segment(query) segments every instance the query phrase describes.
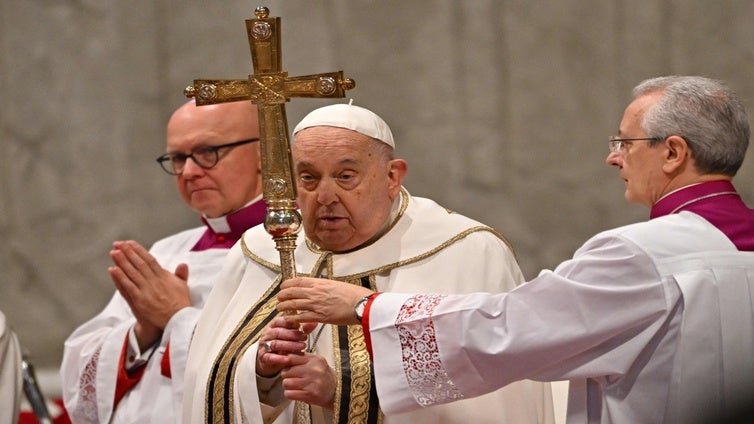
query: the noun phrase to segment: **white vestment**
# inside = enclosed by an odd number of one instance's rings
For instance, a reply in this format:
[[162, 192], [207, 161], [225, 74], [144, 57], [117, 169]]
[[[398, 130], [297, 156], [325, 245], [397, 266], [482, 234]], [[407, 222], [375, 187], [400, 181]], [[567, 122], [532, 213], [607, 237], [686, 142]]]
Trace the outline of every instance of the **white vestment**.
[[[173, 272], [179, 263], [188, 263], [189, 271], [188, 283], [193, 307], [182, 309], [171, 318], [158, 344], [151, 354], [140, 382], [122, 398], [113, 414], [113, 405], [122, 349], [128, 333], [135, 322], [131, 309], [122, 296], [117, 291], [107, 306], [96, 316], [76, 329], [66, 341], [61, 370], [63, 393], [66, 408], [74, 423], [150, 423], [159, 424], [179, 422], [183, 392], [183, 375], [191, 337], [201, 307], [204, 303], [221, 268], [228, 249], [216, 248], [200, 251], [190, 251], [205, 231], [207, 227], [197, 227], [160, 240], [149, 250], [163, 268]], [[162, 356], [169, 341], [171, 379], [161, 373]]]
[[[501, 237], [486, 226], [460, 215], [451, 213], [430, 200], [412, 197], [403, 191], [392, 226], [379, 239], [360, 249], [343, 254], [321, 251], [310, 243], [299, 242], [295, 252], [296, 268], [298, 275], [323, 276], [372, 287], [380, 291], [466, 293], [480, 291], [500, 292], [511, 289], [523, 279], [512, 252]], [[262, 417], [255, 368], [258, 335], [265, 322], [249, 311], [274, 311], [275, 297], [279, 283], [279, 256], [269, 235], [258, 227], [247, 232], [240, 243], [232, 248], [223, 271], [201, 315], [189, 355], [184, 402], [184, 423], [206, 422], [261, 423]], [[552, 422], [552, 401], [548, 384], [523, 381], [479, 398], [384, 418], [384, 423], [533, 423]], [[340, 422], [375, 422], [379, 414], [375, 396], [368, 393], [374, 389], [360, 326], [326, 326], [317, 340], [315, 353], [323, 355], [338, 374], [349, 373], [366, 385], [341, 383], [336, 395], [336, 414]], [[313, 422], [334, 420], [333, 414], [312, 406]], [[291, 423], [293, 406], [290, 405], [276, 423]], [[279, 400], [274, 386], [270, 392], [263, 390], [263, 397], [272, 404]], [[362, 348], [356, 354], [345, 346]], [[305, 234], [299, 234], [299, 240], [305, 240]], [[349, 367], [334, 364], [350, 363]], [[339, 398], [349, 391], [352, 395]]]
[[[477, 396], [522, 378], [545, 380], [570, 379], [568, 418], [569, 423], [693, 423], [708, 417], [718, 417], [746, 396], [751, 400], [754, 378], [754, 252], [740, 252], [723, 233], [696, 214], [684, 212], [604, 232], [587, 241], [571, 259], [505, 295], [439, 296], [384, 293], [371, 303], [369, 327], [374, 354], [377, 388], [385, 413], [398, 413], [438, 403]], [[436, 339], [436, 343], [422, 353], [423, 368], [413, 367], [414, 355], [400, 355], [416, 348], [418, 341]]]
[[16, 336], [13, 332], [7, 325], [5, 315], [0, 311], [0, 423], [17, 423], [19, 416], [19, 408], [21, 399], [22, 387], [21, 360], [21, 350]]

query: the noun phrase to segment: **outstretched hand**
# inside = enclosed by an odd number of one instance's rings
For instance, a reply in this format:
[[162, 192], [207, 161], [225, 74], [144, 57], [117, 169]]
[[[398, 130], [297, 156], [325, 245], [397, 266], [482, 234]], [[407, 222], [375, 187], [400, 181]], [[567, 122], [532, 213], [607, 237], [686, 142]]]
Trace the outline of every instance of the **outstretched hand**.
[[277, 297], [279, 302], [277, 309], [282, 312], [297, 312], [285, 317], [290, 323], [318, 322], [341, 325], [359, 324], [354, 312], [354, 307], [359, 300], [374, 292], [361, 286], [331, 280], [303, 277], [298, 277], [285, 281], [282, 285]]
[[108, 270], [112, 280], [117, 289], [129, 305], [137, 321], [134, 329], [141, 348], [151, 345], [158, 338], [172, 316], [179, 310], [192, 305], [187, 281], [188, 277], [188, 267], [184, 264], [179, 265], [174, 273], [162, 268], [156, 260], [145, 248], [135, 241], [115, 241], [110, 256], [114, 263]]

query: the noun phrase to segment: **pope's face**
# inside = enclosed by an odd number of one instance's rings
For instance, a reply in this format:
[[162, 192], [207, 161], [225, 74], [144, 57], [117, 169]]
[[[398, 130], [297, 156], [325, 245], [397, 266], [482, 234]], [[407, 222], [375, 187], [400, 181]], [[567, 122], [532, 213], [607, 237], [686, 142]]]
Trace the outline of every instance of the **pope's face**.
[[[665, 150], [662, 142], [650, 148], [649, 141], [626, 141], [620, 152], [611, 152], [606, 159], [607, 164], [618, 167], [620, 171], [620, 175], [625, 183], [625, 197], [627, 201], [641, 204], [651, 207], [666, 192], [668, 180], [662, 169], [663, 157]], [[661, 98], [661, 93], [657, 92], [641, 96], [634, 100], [626, 109], [620, 124], [618, 136], [622, 138], [647, 138], [648, 136], [641, 124], [645, 112]]]
[[298, 191], [298, 203], [302, 213], [303, 223], [308, 238], [322, 249], [338, 252], [350, 250], [363, 244], [375, 235], [387, 224], [393, 200], [399, 195], [402, 180], [406, 170], [405, 161], [398, 159], [390, 159], [385, 152], [385, 147], [381, 142], [347, 129], [325, 126], [306, 128], [296, 134], [292, 152]]

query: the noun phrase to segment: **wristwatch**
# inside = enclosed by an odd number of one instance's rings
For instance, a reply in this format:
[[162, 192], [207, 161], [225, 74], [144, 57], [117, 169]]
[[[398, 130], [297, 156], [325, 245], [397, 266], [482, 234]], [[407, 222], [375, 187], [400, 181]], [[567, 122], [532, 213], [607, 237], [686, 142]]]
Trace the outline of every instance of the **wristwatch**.
[[355, 316], [358, 321], [361, 322], [363, 314], [364, 313], [367, 301], [376, 293], [372, 293], [372, 294], [366, 296], [359, 300], [354, 307]]

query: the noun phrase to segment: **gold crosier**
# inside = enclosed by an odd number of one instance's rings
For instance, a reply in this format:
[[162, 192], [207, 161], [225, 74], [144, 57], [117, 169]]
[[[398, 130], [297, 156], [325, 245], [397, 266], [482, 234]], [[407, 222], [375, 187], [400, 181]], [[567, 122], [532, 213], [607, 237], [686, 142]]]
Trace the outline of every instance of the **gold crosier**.
[[[265, 229], [272, 237], [279, 252], [282, 280], [292, 278], [296, 275], [294, 253], [297, 235], [301, 226], [301, 217], [296, 208], [296, 188], [294, 180], [285, 105], [292, 97], [329, 98], [343, 98], [346, 91], [355, 87], [354, 80], [344, 78], [342, 71], [295, 77], [290, 77], [282, 70], [281, 21], [279, 17], [270, 18], [268, 7], [259, 6], [255, 10], [255, 18], [245, 20], [254, 72], [246, 79], [206, 79], [194, 80], [193, 85], [183, 90], [186, 97], [195, 99], [197, 106], [239, 101], [250, 101], [258, 107], [260, 131], [260, 144], [263, 185], [263, 197], [267, 205], [267, 212], [264, 222]], [[297, 401], [295, 418], [298, 423], [310, 423], [309, 405]]]

